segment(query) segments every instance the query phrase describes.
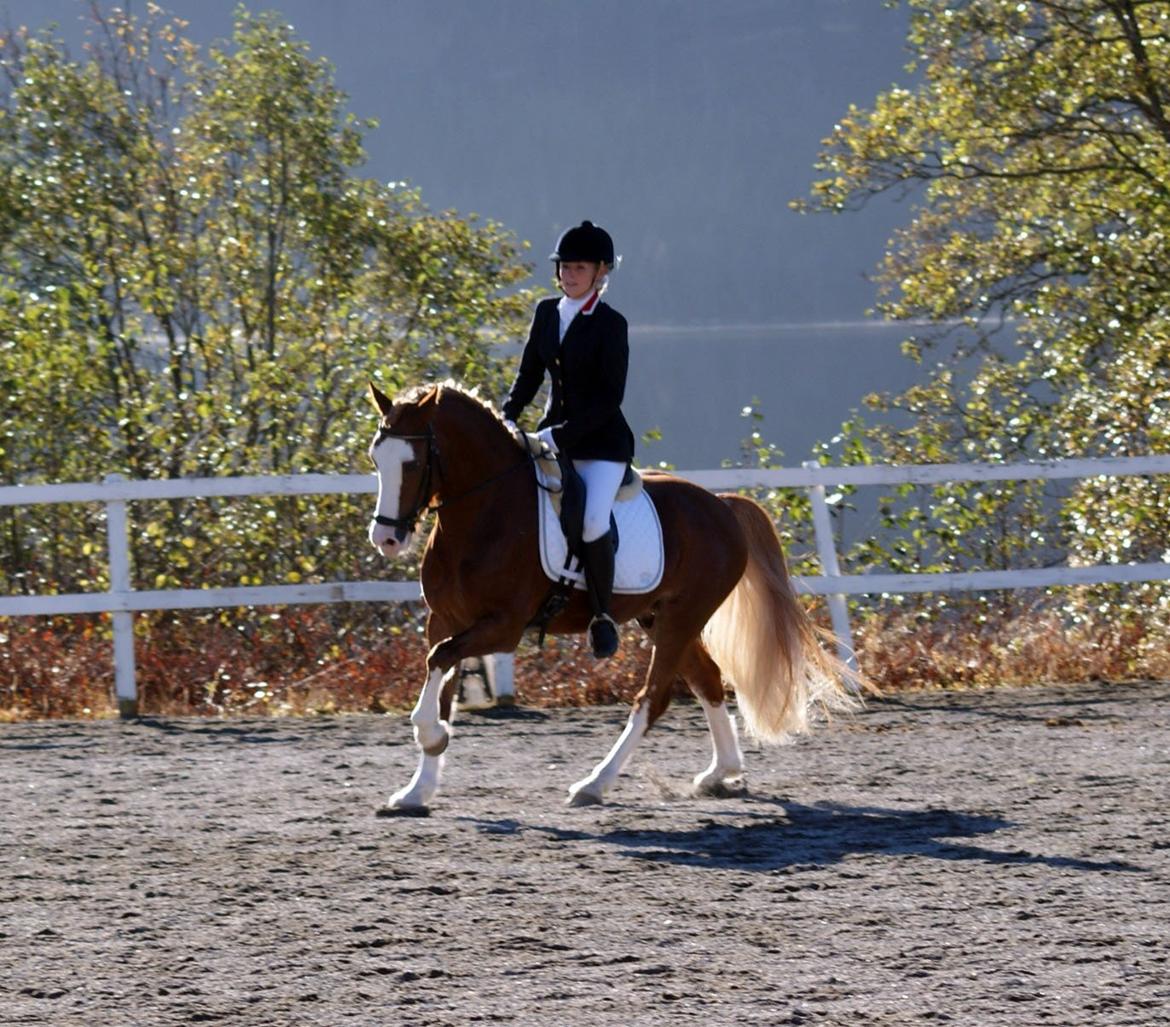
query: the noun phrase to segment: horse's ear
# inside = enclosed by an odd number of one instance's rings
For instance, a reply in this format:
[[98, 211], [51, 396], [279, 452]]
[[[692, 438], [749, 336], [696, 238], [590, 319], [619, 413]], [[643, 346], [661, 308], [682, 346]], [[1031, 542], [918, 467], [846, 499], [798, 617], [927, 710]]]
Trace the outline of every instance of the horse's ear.
[[369, 382], [368, 385], [370, 398], [381, 417], [389, 417], [394, 407], [393, 401], [379, 390], [373, 382]]

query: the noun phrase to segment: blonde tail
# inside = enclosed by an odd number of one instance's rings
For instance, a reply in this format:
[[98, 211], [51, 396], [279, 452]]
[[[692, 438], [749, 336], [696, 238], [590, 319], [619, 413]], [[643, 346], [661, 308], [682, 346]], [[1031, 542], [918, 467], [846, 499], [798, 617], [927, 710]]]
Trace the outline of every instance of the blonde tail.
[[762, 507], [746, 497], [728, 494], [719, 497], [730, 506], [746, 538], [749, 552], [746, 569], [741, 579], [707, 623], [701, 638], [735, 691], [747, 733], [763, 742], [783, 742], [809, 728], [810, 713], [857, 709], [859, 702], [846, 688], [859, 682], [858, 676], [819, 645], [818, 630], [798, 600], [789, 577], [785, 557], [773, 523]]

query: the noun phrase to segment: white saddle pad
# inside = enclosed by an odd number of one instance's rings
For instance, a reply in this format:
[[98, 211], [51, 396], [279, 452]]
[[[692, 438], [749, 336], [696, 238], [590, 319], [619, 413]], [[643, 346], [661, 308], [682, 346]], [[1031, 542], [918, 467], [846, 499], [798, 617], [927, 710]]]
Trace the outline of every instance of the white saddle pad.
[[[615, 560], [614, 593], [639, 594], [653, 591], [660, 584], [664, 570], [664, 551], [662, 531], [657, 511], [645, 490], [640, 490], [632, 500], [615, 503], [614, 516], [618, 526], [619, 544]], [[585, 586], [583, 571], [575, 557], [568, 571], [564, 569], [569, 550], [548, 490], [539, 488], [539, 541], [541, 562], [545, 574], [554, 582], [563, 577], [573, 582], [573, 587], [584, 590]]]

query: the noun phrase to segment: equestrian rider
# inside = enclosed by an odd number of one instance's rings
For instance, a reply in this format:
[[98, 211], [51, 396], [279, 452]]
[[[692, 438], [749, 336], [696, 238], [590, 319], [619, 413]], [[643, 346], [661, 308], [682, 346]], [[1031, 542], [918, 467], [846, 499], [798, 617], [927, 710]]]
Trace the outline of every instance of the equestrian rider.
[[621, 410], [628, 368], [627, 322], [622, 315], [600, 299], [615, 261], [613, 240], [606, 231], [586, 220], [562, 233], [551, 256], [562, 297], [542, 300], [536, 308], [520, 367], [502, 412], [511, 430], [524, 407], [535, 397], [547, 372], [551, 383], [549, 399], [537, 435], [551, 451], [567, 457], [585, 482], [586, 494], [583, 533], [586, 587], [592, 614], [589, 631], [595, 657], [611, 657], [618, 649], [618, 632], [609, 611], [614, 575], [614, 541], [610, 531], [610, 518], [618, 489], [634, 453], [634, 436]]

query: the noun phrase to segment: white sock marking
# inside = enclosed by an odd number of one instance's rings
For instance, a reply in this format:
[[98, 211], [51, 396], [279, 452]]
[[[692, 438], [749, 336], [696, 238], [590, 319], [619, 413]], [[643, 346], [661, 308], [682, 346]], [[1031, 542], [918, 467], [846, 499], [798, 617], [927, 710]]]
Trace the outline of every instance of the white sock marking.
[[576, 797], [582, 791], [600, 801], [606, 790], [610, 788], [620, 774], [623, 767], [648, 728], [648, 708], [645, 704], [630, 714], [623, 731], [607, 755], [588, 776], [570, 787], [570, 798]]
[[743, 756], [739, 746], [735, 722], [725, 703], [713, 705], [700, 698], [700, 703], [705, 713], [712, 740], [713, 758], [707, 770], [696, 776], [694, 782], [697, 788], [711, 787], [731, 778], [741, 776], [744, 768]]

